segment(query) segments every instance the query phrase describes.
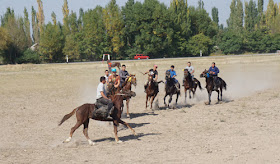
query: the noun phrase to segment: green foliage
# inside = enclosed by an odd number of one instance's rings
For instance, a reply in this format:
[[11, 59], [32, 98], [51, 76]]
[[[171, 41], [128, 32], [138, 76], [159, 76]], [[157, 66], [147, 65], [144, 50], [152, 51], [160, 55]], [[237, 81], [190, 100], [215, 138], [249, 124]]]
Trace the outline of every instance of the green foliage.
[[23, 56], [21, 56], [21, 57], [17, 59], [17, 63], [21, 64], [22, 63], [32, 63], [37, 64], [41, 63], [41, 59], [39, 54], [35, 51], [33, 51], [29, 49], [28, 48], [25, 52], [24, 50]]
[[227, 30], [223, 35], [220, 42], [219, 47], [223, 52], [225, 54], [240, 54], [244, 52], [243, 45], [243, 38], [238, 34], [230, 30]]
[[211, 39], [207, 36], [206, 36], [202, 33], [201, 33], [192, 37], [189, 41], [188, 46], [188, 50], [191, 55], [196, 56], [200, 54], [200, 51], [202, 51], [203, 55], [210, 55], [211, 51], [213, 48], [213, 43]]

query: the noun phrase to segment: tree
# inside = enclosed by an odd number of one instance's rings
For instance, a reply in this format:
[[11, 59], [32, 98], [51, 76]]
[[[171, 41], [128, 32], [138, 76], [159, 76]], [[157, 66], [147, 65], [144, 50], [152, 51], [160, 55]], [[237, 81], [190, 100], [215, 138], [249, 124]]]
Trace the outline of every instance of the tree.
[[250, 32], [254, 30], [255, 26], [258, 22], [258, 11], [256, 5], [256, 3], [252, 0], [250, 0], [248, 4], [248, 2], [245, 2], [245, 29]]
[[243, 38], [238, 34], [235, 33], [230, 30], [228, 30], [223, 34], [222, 38], [221, 43], [220, 41], [219, 47], [223, 52], [225, 54], [240, 54], [244, 52]]
[[218, 12], [218, 8], [214, 7], [212, 9], [212, 19], [218, 26], [219, 24], [219, 19]]
[[66, 36], [70, 31], [68, 21], [69, 13], [69, 9], [67, 0], [64, 0], [64, 3], [62, 8], [63, 16], [63, 26], [64, 24], [63, 28], [64, 26], [64, 32]]
[[30, 23], [27, 10], [28, 9], [24, 8], [24, 31], [26, 35], [27, 42], [27, 46], [30, 47], [32, 45], [32, 41], [30, 31]]
[[58, 26], [60, 25], [53, 25], [50, 23], [48, 23], [45, 28], [42, 34], [41, 33], [40, 44], [40, 49], [39, 47], [40, 52], [43, 56], [43, 60], [50, 62], [62, 61], [63, 59], [63, 55], [62, 53], [64, 38], [62, 31], [62, 29]]
[[194, 56], [199, 55], [200, 53], [201, 50], [202, 52], [202, 53], [206, 55], [210, 55], [211, 51], [213, 47], [213, 43], [211, 39], [207, 36], [206, 37], [203, 33], [199, 33], [201, 34], [198, 34], [192, 37], [189, 41], [188, 45], [189, 53]]
[[38, 21], [37, 18], [36, 11], [32, 5], [32, 13], [31, 11], [32, 15], [32, 32], [33, 30], [32, 34], [33, 42], [35, 43], [39, 43], [40, 36], [39, 35]]
[[243, 19], [244, 15], [243, 10], [243, 5], [241, 1], [242, 0], [232, 0], [232, 2], [230, 6], [230, 10], [231, 10], [229, 19], [227, 21], [228, 27], [229, 29], [241, 34], [241, 33], [243, 29]]
[[53, 11], [51, 15], [51, 16], [53, 24], [56, 25], [57, 25], [57, 22], [56, 15]]
[[43, 9], [43, 4], [42, 0], [37, 0], [38, 8], [37, 17], [39, 30], [41, 34], [43, 32], [44, 24], [45, 19]]

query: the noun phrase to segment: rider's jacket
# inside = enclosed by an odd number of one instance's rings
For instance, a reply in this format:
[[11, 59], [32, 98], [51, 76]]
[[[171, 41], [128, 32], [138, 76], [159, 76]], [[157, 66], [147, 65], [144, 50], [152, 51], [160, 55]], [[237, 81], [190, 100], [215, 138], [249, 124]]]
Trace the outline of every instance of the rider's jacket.
[[213, 76], [217, 76], [219, 72], [219, 70], [215, 65], [214, 69], [213, 67], [210, 67], [208, 71], [210, 72], [211, 70], [213, 72]]
[[[173, 71], [170, 69], [168, 70], [170, 73], [172, 79], [174, 75], [177, 76], [176, 71], [173, 70]], [[174, 78], [175, 80], [175, 77]]]

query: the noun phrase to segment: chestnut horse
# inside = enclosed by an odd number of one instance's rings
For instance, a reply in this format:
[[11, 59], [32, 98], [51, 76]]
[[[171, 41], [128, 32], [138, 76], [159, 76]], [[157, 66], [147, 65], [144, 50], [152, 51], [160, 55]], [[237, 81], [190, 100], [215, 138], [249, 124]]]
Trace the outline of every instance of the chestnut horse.
[[[210, 76], [207, 70], [205, 69], [206, 70], [202, 72], [200, 76], [201, 78], [204, 77], [206, 78], [206, 88], [208, 92], [209, 103], [208, 101], [207, 105], [210, 105], [211, 101], [211, 97], [212, 91], [216, 91], [218, 93], [218, 102], [221, 101], [222, 101], [222, 92], [224, 87], [225, 91], [227, 89], [227, 85], [225, 81], [222, 78], [218, 77], [217, 78], [217, 88], [218, 89], [214, 90], [214, 77]], [[221, 100], [219, 97], [219, 96], [221, 96]]]
[[[130, 91], [131, 91], [131, 87], [133, 84], [136, 88], [137, 83], [136, 78], [136, 76], [132, 74], [130, 76], [126, 78], [125, 82], [123, 83], [122, 90], [123, 92]], [[129, 109], [129, 104], [131, 97], [127, 97], [123, 98], [126, 100], [127, 113], [127, 117], [130, 118]]]
[[147, 86], [145, 90], [146, 94], [146, 110], [147, 108], [147, 104], [149, 99], [151, 105], [150, 108], [151, 110], [152, 108], [152, 106], [153, 102], [159, 91], [159, 89], [158, 84], [163, 83], [163, 81], [159, 81], [159, 82], [154, 81], [153, 76], [154, 75], [149, 74], [148, 77], [148, 82]]
[[107, 64], [111, 63], [111, 68], [115, 67], [119, 67], [118, 68], [120, 71], [121, 63], [119, 62], [112, 62], [109, 60], [107, 60]]
[[187, 102], [187, 92], [189, 89], [189, 97], [191, 100], [191, 92], [193, 93], [193, 97], [194, 97], [197, 87], [201, 88], [199, 89], [202, 90], [201, 84], [200, 81], [199, 81], [195, 78], [192, 79], [191, 75], [187, 69], [184, 69], [184, 80], [183, 84], [185, 92], [185, 102]]
[[117, 135], [117, 127], [120, 123], [127, 126], [133, 133], [135, 135], [136, 135], [135, 131], [131, 128], [129, 124], [121, 120], [121, 115], [122, 111], [121, 108], [123, 105], [123, 97], [126, 96], [135, 96], [135, 92], [130, 91], [129, 93], [118, 93], [113, 96], [112, 97], [112, 101], [114, 105], [114, 109], [110, 115], [112, 117], [101, 117], [93, 114], [96, 112], [96, 104], [84, 104], [76, 108], [70, 113], [65, 115], [62, 119], [59, 124], [59, 126], [65, 121], [75, 114], [76, 113], [77, 122], [76, 122], [75, 126], [71, 128], [70, 135], [64, 142], [64, 143], [69, 142], [71, 141], [73, 134], [77, 128], [79, 128], [83, 123], [84, 127], [83, 132], [90, 145], [94, 145], [95, 143], [89, 138], [88, 133], [88, 127], [90, 118], [95, 120], [104, 121], [111, 121], [113, 122], [114, 130], [115, 140], [118, 144], [119, 143], [123, 141], [120, 141]]

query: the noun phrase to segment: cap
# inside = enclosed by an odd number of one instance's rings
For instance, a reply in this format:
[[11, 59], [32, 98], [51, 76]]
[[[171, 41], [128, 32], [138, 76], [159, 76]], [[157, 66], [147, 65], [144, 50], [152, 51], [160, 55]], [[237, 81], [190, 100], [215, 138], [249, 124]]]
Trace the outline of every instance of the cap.
[[116, 69], [114, 68], [113, 67], [112, 72], [116, 72]]

